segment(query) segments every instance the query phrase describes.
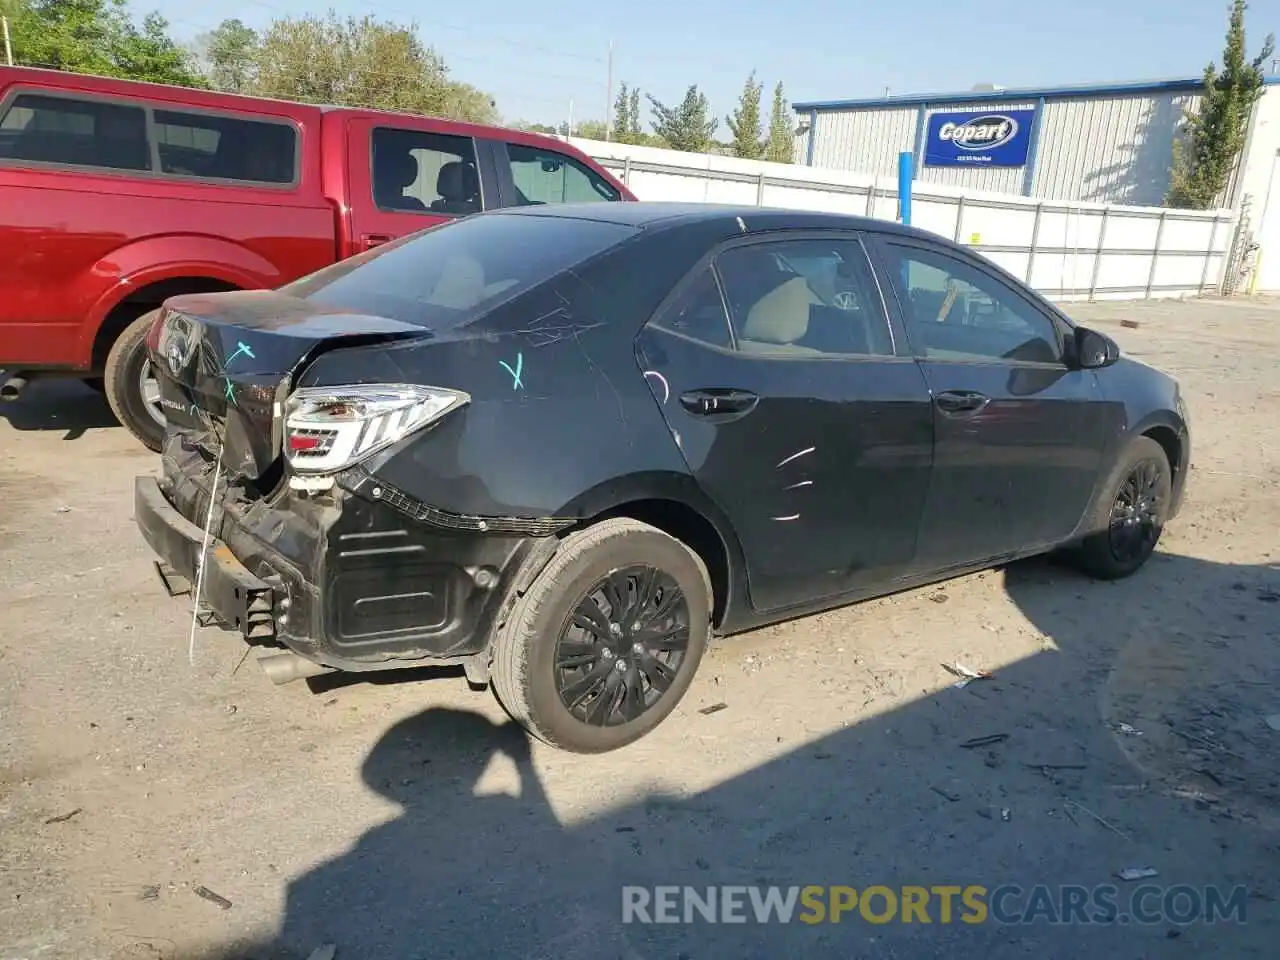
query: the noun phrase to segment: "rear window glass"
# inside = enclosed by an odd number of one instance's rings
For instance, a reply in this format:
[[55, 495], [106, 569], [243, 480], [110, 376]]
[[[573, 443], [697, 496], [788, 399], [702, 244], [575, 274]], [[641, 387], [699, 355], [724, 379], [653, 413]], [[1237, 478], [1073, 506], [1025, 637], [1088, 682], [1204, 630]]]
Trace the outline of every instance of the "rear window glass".
[[0, 157], [19, 160], [134, 171], [149, 170], [151, 165], [145, 109], [103, 102], [28, 94], [22, 94], [14, 98], [0, 120]]
[[493, 213], [464, 218], [414, 234], [330, 266], [280, 289], [283, 293], [325, 305], [420, 325], [437, 331], [456, 326], [615, 245], [636, 232], [634, 227], [592, 220]]
[[205, 178], [227, 179], [276, 184], [292, 184], [295, 174], [296, 132], [290, 125], [220, 116], [156, 109], [154, 113], [155, 129], [161, 172]]

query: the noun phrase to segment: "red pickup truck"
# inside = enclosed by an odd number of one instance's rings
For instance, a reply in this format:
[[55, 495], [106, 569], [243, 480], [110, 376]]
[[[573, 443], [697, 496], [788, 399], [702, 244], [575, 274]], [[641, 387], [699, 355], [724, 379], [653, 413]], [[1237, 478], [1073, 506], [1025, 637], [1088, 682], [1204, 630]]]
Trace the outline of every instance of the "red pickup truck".
[[556, 138], [439, 119], [370, 110], [317, 106], [35, 69], [0, 67], [0, 313], [0, 399], [15, 399], [29, 380], [42, 376], [75, 376], [104, 391], [118, 419], [151, 449], [159, 449], [165, 422], [143, 342], [153, 313], [171, 295], [274, 287], [390, 239], [488, 208], [538, 203], [636, 200], [623, 184], [581, 152]]

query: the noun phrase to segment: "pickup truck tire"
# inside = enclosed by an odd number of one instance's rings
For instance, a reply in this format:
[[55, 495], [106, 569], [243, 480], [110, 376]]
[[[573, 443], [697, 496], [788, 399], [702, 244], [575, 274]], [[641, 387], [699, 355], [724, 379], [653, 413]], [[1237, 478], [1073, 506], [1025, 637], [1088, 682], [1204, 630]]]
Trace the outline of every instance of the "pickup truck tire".
[[494, 638], [490, 674], [497, 699], [514, 720], [537, 738], [566, 751], [583, 754], [602, 753], [628, 745], [651, 731], [673, 712], [689, 688], [709, 639], [712, 590], [706, 567], [698, 555], [679, 540], [654, 527], [629, 518], [613, 518], [569, 535], [515, 604]]
[[135, 319], [117, 339], [108, 353], [104, 378], [106, 397], [113, 412], [122, 425], [153, 452], [159, 452], [164, 441], [165, 429], [163, 417], [158, 408], [149, 403], [143, 394], [142, 383], [150, 362], [147, 356], [145, 338], [159, 310], [152, 310]]

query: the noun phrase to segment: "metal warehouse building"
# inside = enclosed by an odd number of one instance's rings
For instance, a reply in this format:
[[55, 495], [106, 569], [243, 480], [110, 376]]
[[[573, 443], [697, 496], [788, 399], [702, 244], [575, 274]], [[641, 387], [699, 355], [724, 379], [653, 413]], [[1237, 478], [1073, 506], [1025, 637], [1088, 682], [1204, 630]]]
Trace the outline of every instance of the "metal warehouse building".
[[[890, 176], [896, 173], [899, 152], [913, 151], [918, 180], [978, 190], [1016, 194], [1043, 199], [1159, 206], [1168, 189], [1174, 137], [1185, 111], [1196, 108], [1204, 80], [1196, 78], [1038, 89], [1003, 89], [794, 104], [801, 121], [797, 161], [816, 166]], [[1253, 153], [1249, 148], [1222, 205], [1237, 208]], [[1280, 88], [1270, 85], [1280, 79], [1269, 77], [1266, 101], [1280, 101]], [[1250, 141], [1264, 111], [1258, 108], [1251, 121]], [[1265, 199], [1255, 189], [1255, 217]], [[1266, 159], [1266, 178], [1269, 182], [1273, 148]]]

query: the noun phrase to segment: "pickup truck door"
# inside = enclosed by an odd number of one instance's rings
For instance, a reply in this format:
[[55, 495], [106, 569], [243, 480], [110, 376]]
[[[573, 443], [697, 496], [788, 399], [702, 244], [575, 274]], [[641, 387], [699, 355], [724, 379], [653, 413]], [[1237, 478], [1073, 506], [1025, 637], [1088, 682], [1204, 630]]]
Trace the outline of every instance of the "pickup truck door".
[[351, 254], [443, 222], [499, 205], [489, 147], [471, 137], [449, 132], [437, 120], [399, 117], [350, 119], [347, 131], [347, 159], [350, 206]]

